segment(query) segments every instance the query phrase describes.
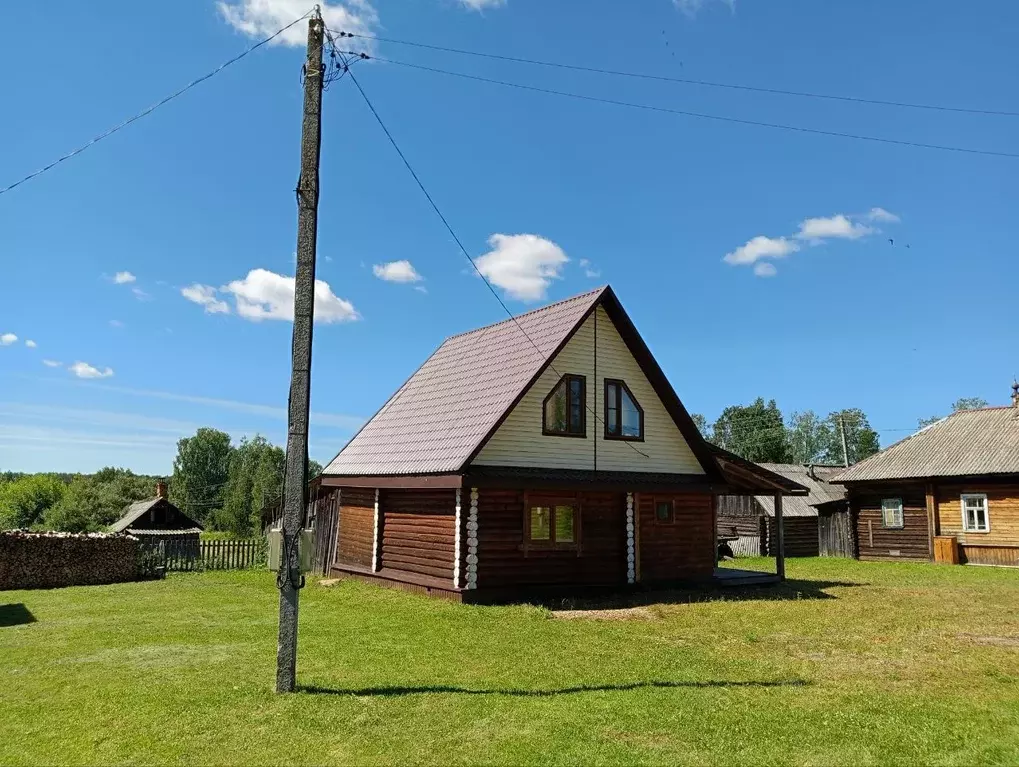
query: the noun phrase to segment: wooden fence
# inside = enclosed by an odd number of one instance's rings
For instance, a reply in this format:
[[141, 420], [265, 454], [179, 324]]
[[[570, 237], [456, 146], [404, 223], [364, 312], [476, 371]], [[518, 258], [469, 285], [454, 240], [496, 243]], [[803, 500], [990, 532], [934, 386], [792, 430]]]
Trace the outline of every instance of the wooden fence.
[[153, 565], [164, 567], [166, 571], [186, 571], [243, 569], [256, 566], [262, 557], [265, 544], [260, 538], [250, 539], [196, 541], [183, 539], [179, 540], [163, 540], [147, 546], [143, 545], [143, 549], [149, 556], [157, 558]]

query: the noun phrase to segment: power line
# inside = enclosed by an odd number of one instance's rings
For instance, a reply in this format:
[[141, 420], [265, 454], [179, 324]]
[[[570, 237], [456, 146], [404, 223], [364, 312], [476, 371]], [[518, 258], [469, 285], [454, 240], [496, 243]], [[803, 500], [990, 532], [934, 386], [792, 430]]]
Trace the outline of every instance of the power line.
[[1003, 110], [981, 109], [846, 96], [820, 93], [751, 86], [747, 85], [626, 71], [524, 58], [434, 45], [410, 41], [355, 33], [339, 32], [338, 36], [384, 42], [450, 53], [480, 57], [503, 61], [623, 77], [771, 94], [916, 109], [999, 116], [1019, 117], [1019, 112]]
[[[354, 84], [400, 158], [435, 212], [464, 255], [517, 328], [543, 359], [547, 356], [527, 333], [499, 295], [489, 280], [479, 268], [446, 218], [439, 208], [383, 121], [369, 98], [352, 72], [348, 70], [349, 78]], [[650, 457], [628, 441], [622, 442], [646, 459]], [[587, 405], [587, 410], [593, 414], [596, 425], [600, 420], [593, 406]], [[549, 367], [555, 375], [562, 377], [553, 364], [549, 363]]]
[[551, 95], [598, 103], [709, 120], [833, 137], [844, 138], [901, 146], [979, 155], [1019, 159], [1019, 153], [934, 144], [819, 129], [697, 112], [581, 94], [484, 77], [354, 52], [344, 52], [349, 54], [390, 64], [492, 84]]
[[194, 87], [211, 78], [225, 69], [274, 39], [284, 32], [309, 16], [313, 11], [309, 12], [278, 30], [268, 37], [253, 45], [241, 53], [225, 62], [210, 72], [192, 81], [178, 90], [142, 111], [91, 139], [91, 140], [36, 171], [0, 190], [0, 195], [7, 193], [24, 183], [48, 171], [67, 160], [72, 158], [81, 153], [100, 141], [114, 134], [180, 96]]

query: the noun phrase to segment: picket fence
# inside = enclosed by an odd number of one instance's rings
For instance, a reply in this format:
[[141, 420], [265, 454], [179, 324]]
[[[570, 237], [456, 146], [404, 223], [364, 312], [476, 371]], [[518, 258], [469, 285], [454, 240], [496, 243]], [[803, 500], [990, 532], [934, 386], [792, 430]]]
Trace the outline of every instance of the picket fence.
[[162, 540], [143, 547], [149, 555], [155, 559], [154, 565], [163, 567], [167, 571], [186, 571], [243, 569], [256, 566], [264, 555], [263, 551], [265, 544], [260, 538], [246, 539], [196, 541], [192, 539]]

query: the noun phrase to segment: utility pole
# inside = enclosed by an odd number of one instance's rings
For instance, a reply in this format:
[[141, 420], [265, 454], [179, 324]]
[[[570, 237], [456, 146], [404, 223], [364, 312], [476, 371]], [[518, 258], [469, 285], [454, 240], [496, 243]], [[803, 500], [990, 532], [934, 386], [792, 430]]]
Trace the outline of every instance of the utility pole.
[[847, 440], [844, 421], [844, 417], [841, 413], [838, 418], [844, 461], [845, 467], [849, 467], [850, 464], [848, 454]]
[[304, 80], [304, 104], [301, 151], [301, 170], [297, 189], [298, 215], [297, 250], [292, 347], [292, 372], [289, 402], [281, 557], [278, 585], [280, 591], [276, 691], [280, 693], [295, 691], [299, 589], [303, 586], [298, 550], [307, 490], [307, 455], [316, 258], [323, 75], [322, 57], [324, 25], [317, 7], [315, 15], [310, 19]]

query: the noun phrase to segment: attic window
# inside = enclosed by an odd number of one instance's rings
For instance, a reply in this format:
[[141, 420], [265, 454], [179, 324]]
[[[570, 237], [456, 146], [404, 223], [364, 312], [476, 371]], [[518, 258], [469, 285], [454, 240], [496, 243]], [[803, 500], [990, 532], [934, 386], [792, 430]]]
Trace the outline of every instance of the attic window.
[[624, 382], [620, 380], [605, 379], [605, 439], [644, 441], [644, 412]]
[[568, 374], [562, 377], [543, 402], [543, 434], [557, 436], [586, 437], [586, 380], [583, 376]]

